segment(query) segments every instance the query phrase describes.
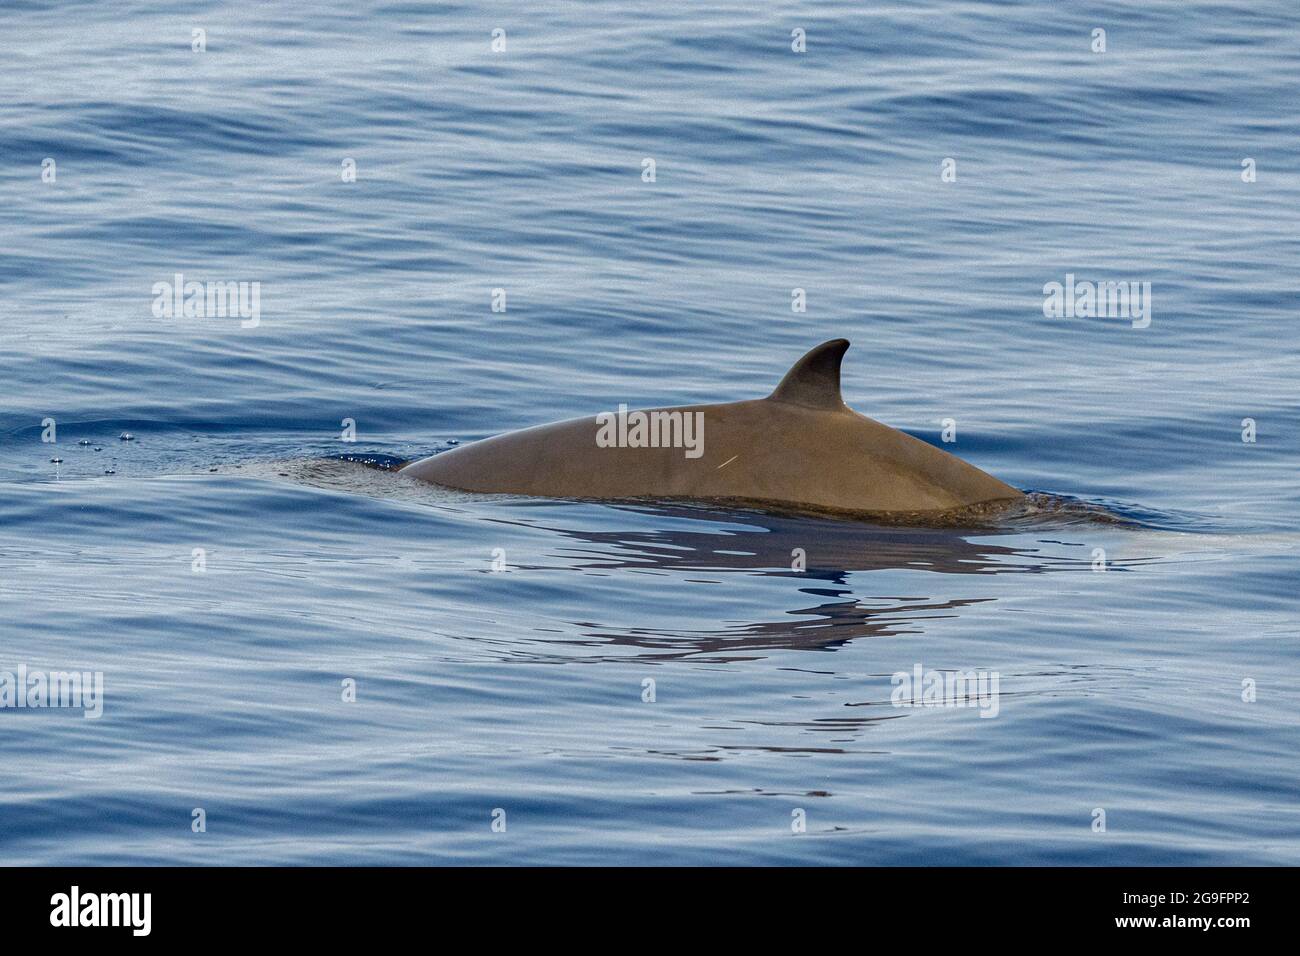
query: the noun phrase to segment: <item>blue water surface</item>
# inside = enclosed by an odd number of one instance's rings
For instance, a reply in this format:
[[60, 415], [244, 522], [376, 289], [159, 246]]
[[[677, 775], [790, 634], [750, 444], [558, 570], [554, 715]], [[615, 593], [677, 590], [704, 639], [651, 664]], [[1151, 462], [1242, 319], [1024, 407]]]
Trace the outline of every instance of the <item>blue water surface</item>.
[[[0, 862], [8, 864], [1208, 864], [1300, 864], [1300, 487], [1300, 265], [1300, 12], [1292, 2], [781, 4], [544, 3], [14, 2], [0, 13], [0, 671], [102, 671], [103, 710], [0, 708]], [[814, 343], [848, 337], [843, 387], [848, 404], [1062, 504], [973, 528], [895, 526], [701, 505], [605, 504], [481, 497], [439, 491], [338, 456], [392, 463], [531, 424], [614, 408], [758, 398]], [[1151, 321], [1043, 315], [1044, 285], [1067, 278], [1151, 282]], [[999, 673], [999, 710], [893, 707], [892, 675], [916, 668]], [[260, 283], [258, 319], [156, 315], [154, 287], [184, 279]]]

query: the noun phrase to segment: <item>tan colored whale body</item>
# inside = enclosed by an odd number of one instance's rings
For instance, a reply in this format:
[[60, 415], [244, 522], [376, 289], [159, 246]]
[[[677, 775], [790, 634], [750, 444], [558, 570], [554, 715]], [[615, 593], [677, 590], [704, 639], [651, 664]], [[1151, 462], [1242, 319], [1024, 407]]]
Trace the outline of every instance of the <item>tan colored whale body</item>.
[[[402, 469], [404, 474], [452, 488], [475, 492], [581, 499], [671, 499], [740, 500], [799, 509], [873, 513], [945, 512], [984, 503], [1021, 498], [1022, 492], [942, 450], [857, 413], [845, 406], [840, 393], [840, 364], [849, 342], [840, 338], [821, 344], [800, 358], [767, 399], [648, 410], [649, 429], [617, 428], [606, 414], [523, 429], [469, 444], [411, 463]], [[669, 447], [609, 447], [611, 440], [645, 444], [648, 433]], [[620, 424], [635, 426], [635, 412]]]

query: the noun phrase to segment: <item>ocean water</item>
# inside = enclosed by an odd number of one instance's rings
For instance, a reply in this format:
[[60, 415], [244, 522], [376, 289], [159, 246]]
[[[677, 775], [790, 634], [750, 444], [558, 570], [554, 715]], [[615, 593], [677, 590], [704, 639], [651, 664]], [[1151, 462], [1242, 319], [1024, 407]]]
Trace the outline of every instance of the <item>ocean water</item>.
[[[0, 862], [8, 864], [1066, 864], [1300, 864], [1298, 296], [1300, 284], [1300, 10], [1285, 2], [784, 4], [528, 3], [17, 3], [0, 15], [0, 670], [102, 672], [102, 716], [70, 708], [0, 708]], [[971, 527], [911, 527], [692, 504], [602, 504], [450, 494], [380, 467], [523, 426], [610, 409], [761, 397], [809, 346], [848, 337], [843, 387], [848, 404], [1055, 502]], [[1120, 317], [1044, 316], [1044, 285], [1067, 278], [1151, 283], [1149, 325]], [[997, 709], [893, 706], [896, 673], [997, 672]], [[259, 283], [254, 317], [157, 315], [156, 284], [187, 280]]]

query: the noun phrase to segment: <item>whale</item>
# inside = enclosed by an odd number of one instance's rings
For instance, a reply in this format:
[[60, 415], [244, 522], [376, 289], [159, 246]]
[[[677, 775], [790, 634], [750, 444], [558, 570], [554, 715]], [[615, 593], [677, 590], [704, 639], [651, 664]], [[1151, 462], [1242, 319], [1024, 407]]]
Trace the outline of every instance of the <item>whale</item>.
[[841, 394], [841, 364], [850, 342], [839, 337], [816, 346], [795, 362], [768, 397], [735, 402], [615, 411], [526, 428], [458, 446], [402, 466], [401, 475], [465, 492], [564, 499], [685, 501], [731, 503], [798, 512], [925, 516], [1014, 502], [1023, 492], [940, 448], [856, 412], [845, 404]]

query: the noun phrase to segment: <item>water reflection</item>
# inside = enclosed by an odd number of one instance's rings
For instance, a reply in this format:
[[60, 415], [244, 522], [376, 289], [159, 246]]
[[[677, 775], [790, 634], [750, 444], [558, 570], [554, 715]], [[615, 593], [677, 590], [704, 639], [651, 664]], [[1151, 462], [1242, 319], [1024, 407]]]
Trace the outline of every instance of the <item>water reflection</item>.
[[873, 606], [854, 599], [849, 591], [827, 592], [800, 588], [799, 592], [842, 595], [845, 600], [829, 601], [786, 611], [791, 620], [733, 624], [721, 629], [697, 631], [643, 627], [616, 630], [597, 626], [584, 635], [601, 644], [661, 651], [652, 656], [663, 659], [710, 657], [717, 660], [743, 659], [736, 653], [786, 649], [833, 650], [854, 639], [924, 633], [923, 622], [945, 617], [955, 617], [958, 609], [994, 599], [976, 598], [941, 601], [886, 602]]
[[[726, 584], [731, 573], [797, 581], [792, 608], [771, 613], [779, 619], [728, 621], [717, 627], [694, 629], [656, 625], [614, 627], [586, 621], [573, 623], [580, 636], [550, 637], [547, 642], [594, 648], [634, 648], [650, 652], [638, 658], [736, 660], [778, 649], [833, 650], [854, 639], [923, 634], [929, 621], [958, 616], [964, 608], [996, 600], [974, 588], [963, 596], [862, 596], [849, 577], [858, 572], [908, 570], [967, 576], [1090, 570], [1091, 553], [1079, 542], [1055, 542], [1061, 547], [1080, 548], [1079, 557], [1065, 556], [1034, 546], [1008, 546], [989, 539], [1009, 535], [1005, 529], [953, 529], [886, 526], [826, 518], [781, 515], [704, 506], [636, 504], [603, 507], [666, 519], [664, 526], [647, 530], [566, 527], [548, 517], [518, 523], [547, 530], [575, 544], [558, 546], [553, 553], [567, 569], [589, 572], [659, 572], [686, 584]], [[956, 578], [935, 579], [949, 592]], [[804, 571], [793, 567], [801, 552], [807, 562]]]
[[[649, 569], [687, 571], [742, 571], [845, 583], [847, 572], [895, 569], [911, 569], [956, 574], [1039, 573], [1056, 568], [1087, 567], [1087, 560], [1049, 555], [1036, 548], [1010, 547], [979, 539], [1000, 534], [996, 528], [956, 529], [892, 526], [808, 516], [792, 516], [700, 506], [658, 505], [617, 505], [610, 508], [677, 519], [690, 519], [698, 528], [665, 527], [646, 531], [570, 529], [543, 523], [529, 524], [596, 547], [560, 550], [560, 554], [578, 561], [575, 566], [588, 569]], [[793, 563], [801, 555], [806, 563], [803, 570], [794, 570]]]

